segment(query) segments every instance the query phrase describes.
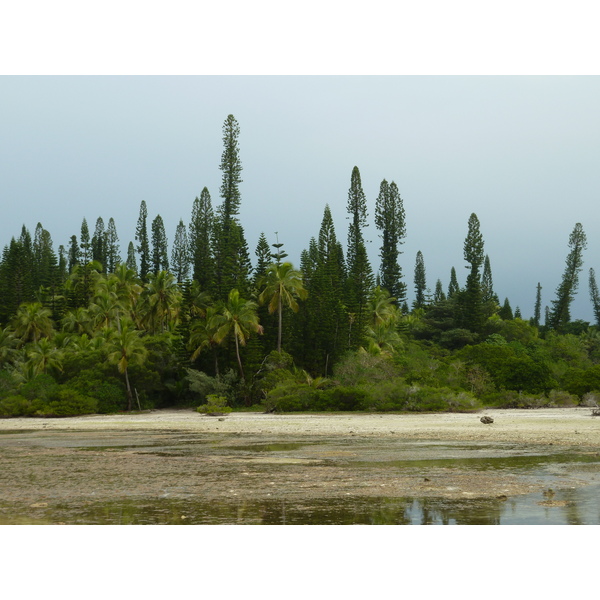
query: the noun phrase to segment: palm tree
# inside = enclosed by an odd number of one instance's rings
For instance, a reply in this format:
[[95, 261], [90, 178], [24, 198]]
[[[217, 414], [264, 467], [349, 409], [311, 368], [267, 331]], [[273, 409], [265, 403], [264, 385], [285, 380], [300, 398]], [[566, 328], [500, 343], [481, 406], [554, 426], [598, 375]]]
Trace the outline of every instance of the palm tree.
[[26, 343], [30, 341], [37, 342], [43, 337], [50, 337], [54, 331], [51, 316], [51, 311], [43, 306], [40, 302], [22, 303], [13, 319], [12, 324], [16, 336], [20, 339], [22, 344]]
[[45, 373], [49, 370], [62, 370], [62, 352], [52, 343], [47, 338], [43, 338], [32, 344], [27, 350], [27, 354], [29, 361], [33, 367], [36, 374]]
[[16, 356], [16, 349], [17, 341], [14, 336], [10, 331], [8, 327], [0, 330], [0, 367], [4, 366], [4, 364], [12, 362]]
[[195, 361], [204, 350], [212, 349], [214, 351], [215, 365], [215, 374], [219, 376], [218, 359], [216, 349], [218, 343], [215, 338], [217, 330], [217, 326], [214, 319], [217, 314], [217, 308], [208, 306], [203, 316], [194, 320], [190, 328], [190, 335], [188, 343], [188, 349], [193, 351], [191, 358], [191, 362]]
[[285, 262], [281, 264], [272, 264], [267, 267], [267, 271], [261, 282], [265, 287], [259, 297], [259, 302], [262, 304], [269, 300], [268, 309], [270, 314], [278, 311], [278, 332], [277, 351], [281, 353], [282, 335], [282, 314], [284, 305], [297, 312], [299, 307], [296, 298], [305, 299], [308, 293], [303, 285], [301, 272], [294, 269], [290, 262]]
[[108, 355], [108, 361], [117, 364], [118, 369], [124, 376], [126, 385], [128, 404], [128, 411], [131, 411], [133, 397], [128, 372], [128, 368], [130, 363], [142, 360], [146, 353], [146, 350], [140, 337], [140, 332], [134, 328], [132, 322], [125, 318], [121, 318], [118, 332], [114, 332], [109, 339], [109, 343], [110, 351]]
[[222, 306], [219, 312], [211, 320], [211, 324], [216, 330], [214, 336], [215, 342], [220, 343], [232, 333], [235, 343], [236, 353], [241, 379], [245, 379], [239, 348], [240, 343], [243, 347], [252, 332], [262, 334], [263, 328], [259, 323], [258, 317], [256, 312], [257, 304], [252, 301], [247, 301], [241, 298], [237, 289], [233, 289], [229, 294], [227, 303]]
[[146, 315], [146, 320], [152, 331], [155, 331], [158, 322], [160, 325], [160, 332], [163, 333], [166, 325], [168, 330], [171, 318], [175, 316], [181, 299], [181, 292], [174, 276], [166, 271], [159, 271], [156, 275], [150, 274], [148, 283], [146, 287], [145, 295], [148, 311]]

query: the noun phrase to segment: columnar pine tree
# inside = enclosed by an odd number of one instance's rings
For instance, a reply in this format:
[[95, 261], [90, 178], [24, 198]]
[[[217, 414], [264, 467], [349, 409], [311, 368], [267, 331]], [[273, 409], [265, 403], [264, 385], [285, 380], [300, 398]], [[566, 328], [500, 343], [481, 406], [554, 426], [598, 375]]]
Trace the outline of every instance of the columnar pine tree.
[[129, 241], [126, 262], [126, 267], [132, 271], [137, 275], [138, 273], [137, 262], [135, 252], [135, 248], [133, 242]]
[[90, 237], [89, 230], [85, 217], [82, 222], [80, 238], [81, 260], [84, 266], [88, 264], [92, 259], [92, 250]]
[[99, 262], [101, 264], [106, 268], [107, 258], [106, 233], [104, 223], [102, 217], [98, 217], [96, 222], [94, 234], [91, 241], [92, 259]]
[[483, 237], [480, 231], [480, 224], [476, 214], [471, 213], [468, 223], [468, 232], [464, 244], [464, 258], [469, 264], [466, 268], [470, 269], [466, 284], [464, 295], [461, 302], [462, 316], [461, 320], [463, 327], [477, 333], [481, 332], [484, 322], [484, 317], [482, 304], [483, 298], [479, 270], [484, 260], [484, 244]]
[[534, 308], [534, 315], [532, 319], [531, 324], [537, 326], [535, 327], [540, 327], [541, 311], [542, 302], [541, 297], [541, 293], [542, 287], [540, 283], [538, 282], [536, 290], [536, 298]]
[[189, 250], [187, 233], [185, 225], [181, 218], [176, 230], [171, 257], [171, 267], [179, 285], [189, 278]]
[[150, 271], [150, 248], [147, 227], [147, 209], [146, 202], [142, 199], [140, 206], [140, 210], [136, 230], [135, 238], [138, 244], [136, 249], [140, 257], [139, 276], [146, 283], [148, 275]]
[[414, 275], [415, 295], [415, 299], [413, 303], [413, 309], [419, 309], [424, 308], [426, 304], [426, 292], [427, 288], [426, 283], [426, 274], [423, 255], [419, 249], [416, 256], [416, 261]]
[[589, 268], [589, 286], [590, 296], [592, 303], [597, 326], [600, 327], [600, 295], [596, 281], [594, 268]]
[[367, 217], [366, 198], [362, 187], [359, 169], [356, 165], [352, 171], [347, 205], [350, 221], [348, 235], [347, 268], [348, 272], [346, 297], [350, 320], [349, 347], [356, 347], [360, 344], [367, 318], [365, 310], [371, 290], [374, 285], [374, 277], [368, 258], [362, 231], [367, 226]]
[[218, 210], [218, 215], [215, 231], [216, 279], [217, 288], [216, 293], [219, 299], [226, 301], [230, 290], [236, 288], [243, 294], [248, 287], [248, 269], [249, 257], [243, 231], [236, 218], [239, 213], [241, 196], [238, 185], [242, 182], [241, 175], [242, 167], [239, 155], [239, 139], [240, 128], [233, 115], [229, 115], [225, 121], [223, 128], [223, 140], [224, 148], [221, 159], [222, 183], [219, 191], [223, 201]]
[[442, 283], [440, 279], [437, 279], [436, 284], [434, 295], [434, 302], [437, 303], [446, 300], [446, 294], [444, 293]]
[[213, 241], [214, 215], [209, 191], [205, 186], [199, 196], [194, 200], [189, 231], [189, 246], [194, 280], [198, 282], [202, 290], [214, 292], [213, 285], [215, 281], [215, 268], [212, 245]]
[[153, 221], [151, 226], [152, 236], [152, 270], [155, 276], [161, 271], [169, 271], [168, 252], [168, 244], [163, 220], [159, 213]]
[[569, 248], [571, 249], [566, 260], [566, 265], [562, 280], [557, 289], [557, 295], [556, 299], [552, 301], [552, 308], [550, 312], [549, 321], [545, 324], [553, 329], [559, 330], [570, 321], [570, 306], [573, 300], [578, 287], [578, 277], [583, 265], [583, 252], [587, 246], [586, 236], [580, 223], [577, 223], [569, 238]]
[[264, 232], [261, 232], [255, 251], [255, 254], [257, 258], [256, 268], [254, 270], [254, 276], [255, 285], [257, 285], [260, 280], [266, 273], [267, 267], [271, 264], [272, 260], [270, 248]]
[[448, 299], [450, 299], [456, 295], [460, 291], [460, 287], [458, 283], [456, 271], [452, 266], [450, 276], [450, 281], [448, 289]]
[[73, 235], [70, 239], [69, 249], [68, 254], [68, 269], [69, 273], [72, 272], [73, 268], [81, 262], [81, 254], [79, 244], [77, 240], [77, 236]]
[[483, 302], [487, 302], [495, 300], [495, 296], [493, 288], [493, 283], [492, 274], [489, 256], [486, 253], [485, 257], [482, 277], [481, 282], [482, 294], [482, 298]]
[[381, 285], [394, 297], [399, 306], [406, 298], [406, 285], [401, 281], [402, 277], [401, 267], [398, 262], [399, 248], [406, 234], [405, 223], [405, 213], [402, 200], [397, 187], [393, 180], [389, 186], [385, 179], [381, 182], [380, 191], [376, 202], [375, 221], [376, 226], [381, 232], [382, 244], [380, 253], [381, 261], [380, 273]]
[[105, 234], [106, 244], [106, 269], [107, 273], [114, 273], [117, 267], [122, 261], [120, 254], [119, 244], [119, 240], [114, 219], [111, 217], [108, 222], [107, 229]]

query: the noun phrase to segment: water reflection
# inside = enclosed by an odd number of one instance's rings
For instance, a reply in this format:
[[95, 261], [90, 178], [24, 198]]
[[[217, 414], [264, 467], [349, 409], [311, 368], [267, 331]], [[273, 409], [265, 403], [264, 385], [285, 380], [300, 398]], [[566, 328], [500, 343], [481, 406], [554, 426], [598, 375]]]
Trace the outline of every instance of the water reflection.
[[204, 502], [186, 499], [147, 499], [143, 501], [127, 499], [114, 502], [78, 505], [63, 503], [40, 508], [38, 517], [22, 518], [15, 509], [4, 504], [0, 509], [0, 524], [38, 524], [167, 525], [253, 524], [270, 525], [467, 525], [556, 524], [587, 525], [600, 524], [600, 508], [598, 503], [600, 485], [583, 488], [560, 490], [555, 493], [551, 500], [539, 493], [514, 498], [453, 500], [437, 498], [367, 498], [325, 499], [306, 502], [273, 501]]

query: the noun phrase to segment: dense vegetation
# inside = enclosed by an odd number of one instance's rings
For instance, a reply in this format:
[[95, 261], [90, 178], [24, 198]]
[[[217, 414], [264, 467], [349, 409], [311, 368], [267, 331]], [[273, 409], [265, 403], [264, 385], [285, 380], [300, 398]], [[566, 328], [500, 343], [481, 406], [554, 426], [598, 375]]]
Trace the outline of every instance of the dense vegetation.
[[433, 294], [427, 285], [423, 253], [418, 251], [414, 269], [415, 301], [407, 306], [407, 284], [399, 262], [400, 248], [406, 232], [404, 207], [396, 183], [382, 180], [375, 206], [375, 223], [381, 237], [380, 268], [375, 274], [368, 260], [363, 234], [367, 219], [367, 204], [357, 166], [352, 170], [348, 195], [349, 225], [345, 252], [337, 236], [329, 207], [325, 206], [320, 229], [302, 253], [298, 269], [288, 262], [281, 242], [270, 245], [261, 233], [252, 262], [239, 217], [241, 172], [238, 122], [229, 114], [223, 127], [221, 204], [214, 209], [208, 188], [193, 200], [190, 224], [179, 221], [170, 254], [163, 220], [158, 214], [148, 227], [147, 203], [141, 202], [135, 237], [122, 257], [115, 221], [98, 218], [93, 233], [84, 218], [80, 233], [55, 252], [50, 234], [40, 223], [32, 236], [26, 227], [4, 247], [0, 268], [0, 416], [37, 415], [56, 416], [173, 406], [204, 406], [224, 413], [233, 407], [260, 405], [264, 410], [365, 410], [374, 411], [473, 410], [485, 405], [507, 407], [563, 406], [595, 402], [600, 385], [600, 299], [593, 269], [589, 270], [589, 289], [597, 324], [571, 320], [569, 310], [578, 286], [586, 240], [581, 224], [574, 225], [564, 275], [542, 325], [541, 286], [537, 285], [534, 317], [527, 322], [494, 292], [491, 266], [476, 213], [469, 217], [463, 251], [469, 274], [462, 288], [452, 267], [447, 288], [438, 279]]

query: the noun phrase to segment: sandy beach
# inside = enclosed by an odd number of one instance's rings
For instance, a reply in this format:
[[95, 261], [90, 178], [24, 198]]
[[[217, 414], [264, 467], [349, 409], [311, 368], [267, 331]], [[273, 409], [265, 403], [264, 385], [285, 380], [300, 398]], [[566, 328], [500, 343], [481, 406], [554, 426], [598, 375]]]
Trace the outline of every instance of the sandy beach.
[[[271, 435], [358, 436], [400, 437], [406, 439], [506, 442], [529, 444], [559, 444], [563, 445], [600, 446], [600, 417], [592, 417], [592, 408], [576, 408], [517, 410], [487, 410], [476, 413], [379, 414], [350, 413], [346, 414], [287, 414], [233, 413], [220, 418], [202, 415], [192, 410], [159, 410], [139, 414], [97, 415], [58, 419], [17, 418], [0, 420], [0, 430], [38, 429], [53, 430], [139, 430], [158, 431], [163, 430], [244, 434], [262, 434], [266, 438]], [[495, 421], [488, 426], [479, 420], [485, 415], [492, 417]]]

